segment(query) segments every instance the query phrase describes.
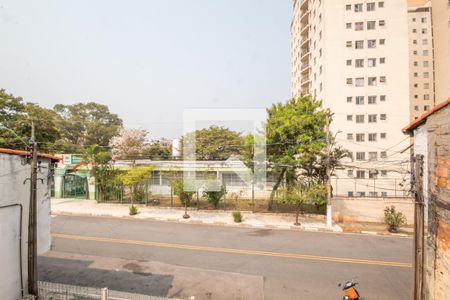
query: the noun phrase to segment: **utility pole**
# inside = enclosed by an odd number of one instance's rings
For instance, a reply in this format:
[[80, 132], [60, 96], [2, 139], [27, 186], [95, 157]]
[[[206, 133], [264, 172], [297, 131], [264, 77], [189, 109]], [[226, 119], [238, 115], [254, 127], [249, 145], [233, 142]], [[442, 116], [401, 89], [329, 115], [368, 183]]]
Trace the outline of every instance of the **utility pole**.
[[37, 144], [35, 138], [35, 131], [34, 124], [32, 121], [31, 126], [31, 137], [30, 141], [31, 165], [30, 192], [29, 216], [28, 229], [28, 290], [29, 294], [33, 295], [38, 299], [37, 274]]
[[330, 155], [331, 150], [330, 143], [330, 124], [332, 116], [333, 115], [329, 109], [327, 109], [326, 114], [326, 169], [326, 182], [327, 202], [326, 215], [327, 227], [332, 227], [332, 218], [331, 195], [331, 172], [330, 159], [331, 153]]
[[418, 300], [422, 299], [423, 279], [424, 255], [424, 210], [423, 187], [423, 155], [416, 154], [415, 159], [414, 178], [415, 194], [414, 217], [414, 290], [414, 300]]

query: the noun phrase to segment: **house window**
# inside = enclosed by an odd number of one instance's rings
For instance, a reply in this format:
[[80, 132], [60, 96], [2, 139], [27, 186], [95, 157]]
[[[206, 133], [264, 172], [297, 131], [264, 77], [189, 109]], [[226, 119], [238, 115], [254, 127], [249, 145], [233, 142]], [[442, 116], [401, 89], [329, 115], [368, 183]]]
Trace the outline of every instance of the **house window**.
[[376, 104], [376, 100], [377, 96], [368, 96], [368, 104]]
[[356, 142], [364, 142], [365, 140], [365, 134], [363, 133], [357, 133], [356, 136]]
[[347, 103], [351, 103], [352, 101], [352, 97], [347, 97]]
[[376, 65], [376, 58], [369, 58], [368, 61], [368, 67], [375, 67]]
[[368, 40], [368, 48], [375, 48], [376, 46], [376, 40]]
[[385, 121], [387, 118], [386, 114], [380, 114], [380, 120]]
[[359, 41], [355, 41], [355, 48], [358, 49], [363, 49], [364, 47], [364, 41], [362, 40], [357, 40]]
[[362, 31], [364, 28], [364, 23], [362, 22], [355, 22], [355, 31]]
[[368, 123], [376, 123], [377, 121], [377, 115], [375, 114], [369, 114], [368, 117]]
[[352, 64], [352, 60], [350, 59], [351, 60], [346, 60], [346, 64], [347, 66], [351, 66]]
[[363, 4], [355, 4], [354, 7], [354, 11], [357, 12], [362, 12], [363, 10]]
[[363, 105], [364, 103], [364, 96], [356, 96], [355, 99], [355, 104], [358, 105]]
[[370, 30], [374, 30], [376, 25], [376, 21], [368, 21], [367, 24], [367, 29]]
[[356, 115], [356, 123], [364, 123], [364, 115]]
[[352, 121], [353, 119], [353, 115], [347, 115], [347, 121]]
[[387, 158], [387, 152], [386, 151], [382, 151], [381, 153], [380, 151], [380, 157], [384, 159], [385, 158]]
[[369, 152], [369, 160], [372, 161], [377, 160], [377, 152]]
[[353, 134], [352, 133], [348, 133], [347, 136], [347, 140], [353, 140]]
[[377, 133], [369, 133], [368, 136], [368, 141], [371, 142], [376, 142], [377, 140]]
[[364, 152], [356, 152], [356, 160], [365, 160], [366, 158], [366, 153]]
[[360, 68], [364, 67], [364, 59], [356, 59], [355, 62], [355, 67]]
[[365, 177], [365, 171], [361, 170], [357, 170], [356, 173], [356, 178], [360, 179], [364, 179]]
[[375, 2], [370, 2], [372, 3], [367, 3], [366, 8], [367, 6], [367, 11], [374, 11], [375, 9]]
[[371, 86], [376, 86], [377, 84], [377, 78], [375, 77], [369, 77], [368, 80], [368, 85]]
[[385, 139], [386, 137], [386, 133], [380, 133], [380, 137], [381, 139]]
[[356, 78], [355, 81], [355, 85], [358, 87], [363, 87], [364, 85], [364, 78]]

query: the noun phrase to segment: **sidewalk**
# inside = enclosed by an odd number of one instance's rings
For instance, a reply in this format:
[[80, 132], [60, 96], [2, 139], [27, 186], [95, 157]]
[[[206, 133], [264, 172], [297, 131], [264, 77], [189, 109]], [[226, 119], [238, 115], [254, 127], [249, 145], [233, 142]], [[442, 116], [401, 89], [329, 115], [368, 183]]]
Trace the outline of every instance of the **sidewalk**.
[[241, 223], [234, 223], [232, 216], [232, 211], [215, 211], [188, 209], [189, 219], [183, 219], [184, 209], [180, 208], [169, 208], [151, 207], [140, 205], [136, 205], [140, 212], [134, 216], [129, 216], [129, 204], [120, 204], [98, 203], [94, 200], [64, 199], [52, 199], [51, 206], [52, 214], [60, 214], [98, 216], [104, 216], [139, 219], [150, 219], [164, 221], [171, 221], [183, 223], [204, 224], [211, 224], [227, 226], [258, 228], [287, 229], [314, 231], [342, 232], [343, 230], [339, 225], [335, 224], [330, 228], [327, 227], [325, 221], [322, 216], [314, 217], [299, 217], [300, 226], [294, 226], [295, 217], [294, 214], [282, 214], [242, 212], [243, 220]]

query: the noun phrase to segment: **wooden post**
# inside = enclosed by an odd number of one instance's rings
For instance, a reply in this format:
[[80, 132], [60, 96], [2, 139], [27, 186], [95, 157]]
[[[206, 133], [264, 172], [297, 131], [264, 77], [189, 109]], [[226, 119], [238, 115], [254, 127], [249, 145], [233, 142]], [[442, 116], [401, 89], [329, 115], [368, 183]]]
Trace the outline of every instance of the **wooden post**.
[[422, 299], [423, 279], [424, 257], [424, 210], [423, 187], [423, 155], [415, 155], [415, 168], [414, 172], [415, 176], [414, 180], [415, 194], [414, 217], [414, 259], [415, 257], [414, 266], [414, 300], [418, 300]]
[[32, 160], [31, 161], [30, 193], [29, 213], [28, 232], [28, 290], [29, 294], [33, 295], [38, 299], [37, 272], [37, 143], [35, 140], [35, 133], [34, 122], [31, 123], [32, 128], [30, 146], [31, 147], [30, 151]]

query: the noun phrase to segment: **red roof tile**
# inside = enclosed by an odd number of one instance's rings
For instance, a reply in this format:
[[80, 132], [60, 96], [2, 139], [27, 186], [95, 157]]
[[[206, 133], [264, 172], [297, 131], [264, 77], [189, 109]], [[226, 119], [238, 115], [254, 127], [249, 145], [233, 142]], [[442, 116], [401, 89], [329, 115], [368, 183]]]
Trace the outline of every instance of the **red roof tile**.
[[450, 98], [448, 98], [448, 99], [433, 107], [434, 108], [430, 111], [421, 115], [418, 119], [413, 120], [410, 124], [401, 130], [405, 133], [409, 133], [420, 125], [424, 123], [428, 117], [443, 108], [450, 104]]
[[[0, 153], [10, 154], [17, 155], [31, 155], [31, 153], [27, 151], [17, 150], [10, 149], [4, 148], [0, 148]], [[40, 153], [39, 152], [38, 157], [47, 158], [53, 160], [58, 161], [62, 160], [62, 157], [55, 156], [50, 154]]]

